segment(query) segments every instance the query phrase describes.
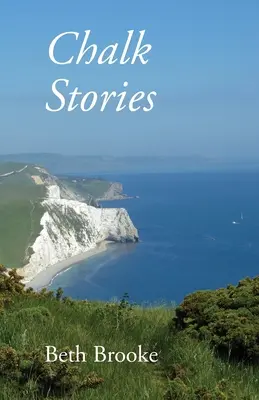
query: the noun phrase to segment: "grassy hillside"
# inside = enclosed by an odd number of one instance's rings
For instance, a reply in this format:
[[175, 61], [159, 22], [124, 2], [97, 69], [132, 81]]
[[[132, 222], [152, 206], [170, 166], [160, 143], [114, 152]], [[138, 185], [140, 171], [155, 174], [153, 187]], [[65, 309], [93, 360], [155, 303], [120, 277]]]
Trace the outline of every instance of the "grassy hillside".
[[[0, 163], [0, 259], [7, 267], [21, 267], [27, 263], [32, 251], [30, 246], [34, 243], [42, 228], [40, 224], [40, 221], [45, 211], [41, 205], [42, 201], [46, 198], [47, 191], [47, 187], [54, 184], [59, 186], [61, 190], [61, 197], [76, 200], [81, 200], [96, 207], [98, 205], [93, 196], [100, 192], [104, 193], [109, 183], [104, 181], [101, 183], [102, 188], [87, 181], [76, 184], [69, 179], [61, 181], [47, 172], [44, 168], [28, 164], [8, 162], [9, 163]], [[95, 187], [98, 189], [96, 193]]]
[[22, 169], [25, 165], [24, 163], [8, 162], [4, 163], [0, 163], [0, 176], [7, 173], [16, 171]]
[[32, 177], [41, 175], [39, 171], [32, 166], [27, 167], [23, 164], [8, 163], [6, 164], [0, 164], [0, 258], [8, 267], [19, 267], [25, 264], [29, 254], [27, 249], [35, 240], [41, 230], [40, 221], [44, 211], [40, 205], [41, 201], [46, 195], [46, 189], [44, 185], [36, 184]]
[[107, 181], [99, 179], [95, 179], [78, 177], [73, 177], [61, 176], [60, 178], [61, 182], [64, 182], [70, 189], [75, 191], [79, 193], [84, 197], [86, 197], [89, 195], [96, 199], [101, 198], [104, 194], [109, 188], [111, 184]]
[[[44, 211], [38, 201], [32, 201], [28, 199], [21, 199], [19, 200], [15, 200], [4, 203], [0, 200], [0, 257], [7, 266], [11, 268], [16, 266], [20, 267], [28, 262], [29, 250], [29, 246], [33, 244], [41, 230], [40, 221]], [[26, 251], [28, 248], [28, 255]]]
[[[190, 333], [181, 323], [183, 314], [186, 324], [195, 326], [202, 325], [200, 316], [203, 315], [204, 326], [219, 313], [225, 316], [225, 329], [214, 330], [214, 336], [218, 338], [217, 345], [226, 340], [230, 350], [239, 337], [249, 337], [248, 332], [254, 331], [254, 337], [259, 334], [253, 324], [259, 321], [256, 312], [252, 324], [245, 323], [241, 316], [245, 309], [246, 313], [259, 302], [258, 296], [254, 291], [258, 284], [259, 278], [241, 283], [240, 287], [222, 290], [221, 298], [229, 299], [234, 292], [237, 321], [228, 325], [227, 320], [231, 305], [218, 302], [217, 309], [212, 309], [210, 303], [206, 306], [202, 292], [192, 295], [194, 307], [190, 306], [189, 298], [176, 310], [165, 307], [143, 308], [131, 305], [126, 297], [119, 302], [103, 303], [99, 302], [75, 301], [63, 297], [60, 290], [54, 293], [44, 291], [38, 294], [30, 291], [25, 292], [18, 278], [13, 271], [11, 278], [0, 273], [0, 300], [2, 297], [2, 311], [0, 315], [0, 400], [39, 400], [44, 398], [81, 400], [88, 399], [112, 400], [116, 399], [139, 400], [145, 399], [160, 400], [255, 400], [259, 399], [259, 373], [258, 358], [231, 358], [231, 352], [218, 354], [218, 347], [207, 337], [202, 339]], [[109, 351], [121, 351], [125, 353], [135, 351], [140, 343], [146, 351], [157, 351], [159, 355], [159, 363], [94, 363], [93, 346], [102, 345]], [[81, 349], [89, 354], [86, 363], [46, 363], [45, 345], [53, 345], [60, 351], [66, 348], [73, 350], [78, 343]], [[217, 291], [205, 292], [217, 296]], [[246, 308], [243, 299], [250, 300]], [[250, 347], [248, 340], [244, 342], [246, 346]], [[226, 339], [225, 331], [229, 333]]]

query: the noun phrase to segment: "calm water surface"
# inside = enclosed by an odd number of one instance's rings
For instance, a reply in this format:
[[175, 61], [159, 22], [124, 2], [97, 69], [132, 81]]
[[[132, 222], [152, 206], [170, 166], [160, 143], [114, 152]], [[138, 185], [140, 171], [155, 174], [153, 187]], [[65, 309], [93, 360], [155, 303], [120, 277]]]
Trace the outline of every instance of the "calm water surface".
[[[200, 289], [212, 289], [224, 286], [229, 283], [237, 283], [241, 278], [258, 275], [259, 271], [259, 173], [201, 173], [199, 174], [150, 174], [106, 176], [105, 178], [122, 182], [126, 193], [141, 196], [137, 199], [103, 203], [107, 207], [125, 207], [139, 231], [141, 242], [137, 244], [117, 244], [110, 246], [108, 251], [76, 266], [54, 279], [51, 289], [63, 286], [66, 295], [75, 298], [108, 300], [115, 297], [119, 298], [127, 291], [132, 301], [139, 303], [147, 302], [151, 303], [163, 301], [179, 303], [187, 293]], [[239, 222], [234, 225], [232, 221]]]

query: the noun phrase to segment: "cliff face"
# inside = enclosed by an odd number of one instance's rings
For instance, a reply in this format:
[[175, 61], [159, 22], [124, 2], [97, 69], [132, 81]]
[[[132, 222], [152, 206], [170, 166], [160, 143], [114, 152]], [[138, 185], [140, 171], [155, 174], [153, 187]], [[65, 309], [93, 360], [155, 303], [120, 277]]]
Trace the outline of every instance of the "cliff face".
[[[137, 241], [138, 233], [125, 209], [111, 209], [99, 208], [97, 203], [87, 191], [87, 180], [81, 180], [85, 186], [83, 191], [78, 190], [78, 185], [72, 185], [53, 176], [44, 168], [37, 165], [9, 163], [5, 164], [0, 164], [0, 184], [1, 190], [0, 203], [0, 262], [5, 264], [9, 268], [18, 268], [19, 272], [25, 278], [24, 282], [29, 282], [40, 272], [56, 263], [81, 254], [93, 248], [99, 243], [105, 240], [120, 241]], [[106, 188], [110, 184], [106, 183]]]
[[23, 269], [24, 281], [28, 282], [41, 271], [58, 262], [92, 249], [99, 243], [105, 240], [121, 242], [138, 240], [138, 233], [125, 209], [97, 208], [90, 206], [85, 203], [75, 200], [61, 199], [60, 188], [56, 185], [48, 186], [48, 198], [41, 203], [45, 211], [40, 222], [42, 229], [39, 235], [32, 246], [33, 253], [30, 258], [27, 266]]
[[121, 183], [117, 182], [111, 182], [110, 185], [109, 189], [105, 192], [101, 198], [98, 198], [99, 202], [101, 199], [102, 201], [113, 200], [119, 200], [124, 199], [129, 197], [125, 194], [123, 194], [123, 187]]

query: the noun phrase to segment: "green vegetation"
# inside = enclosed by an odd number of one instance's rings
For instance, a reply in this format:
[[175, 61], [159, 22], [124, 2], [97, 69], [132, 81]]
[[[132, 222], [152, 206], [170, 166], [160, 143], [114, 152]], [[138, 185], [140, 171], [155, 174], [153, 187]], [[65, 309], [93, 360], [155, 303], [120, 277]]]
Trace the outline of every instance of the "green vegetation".
[[[259, 400], [259, 368], [258, 361], [251, 350], [250, 358], [231, 359], [230, 355], [219, 354], [215, 345], [215, 336], [230, 348], [238, 346], [235, 335], [227, 335], [220, 329], [214, 332], [213, 340], [201, 338], [198, 331], [207, 325], [207, 319], [203, 317], [203, 324], [198, 316], [205, 310], [204, 294], [217, 297], [216, 291], [194, 293], [194, 309], [190, 311], [190, 296], [175, 310], [167, 306], [144, 308], [131, 304], [126, 296], [119, 302], [106, 303], [85, 301], [76, 301], [63, 297], [61, 288], [55, 293], [44, 290], [39, 293], [24, 289], [15, 270], [6, 275], [4, 268], [0, 268], [0, 346], [0, 400], [40, 400], [45, 398], [83, 400], [83, 399], [118, 400], [124, 399], [135, 400], [149, 399], [156, 400]], [[94, 363], [93, 346], [102, 345], [109, 351], [120, 351], [127, 353], [136, 350], [140, 343], [146, 351], [157, 351], [159, 355], [159, 363]], [[236, 324], [242, 338], [247, 334], [247, 326], [237, 312], [239, 308], [253, 309], [258, 295], [254, 289], [258, 283], [258, 278], [254, 280], [245, 280], [236, 287], [232, 287], [225, 290], [226, 299], [231, 291], [235, 294], [237, 317], [230, 328]], [[69, 348], [73, 350], [78, 343], [81, 349], [89, 354], [86, 363], [46, 363], [45, 345], [54, 345], [60, 351]], [[207, 309], [206, 313], [212, 321], [220, 313], [232, 309], [223, 302], [217, 301], [216, 308]], [[254, 312], [255, 331], [259, 319]], [[244, 347], [241, 339], [240, 350]], [[221, 289], [221, 298], [225, 297]], [[190, 329], [191, 324], [197, 328]], [[246, 304], [242, 302], [246, 297]]]
[[8, 173], [12, 171], [16, 171], [22, 169], [25, 165], [24, 163], [8, 162], [4, 163], [0, 163], [0, 175]]
[[230, 285], [225, 289], [221, 289], [214, 291], [205, 291], [197, 292], [186, 297], [180, 307], [176, 308], [176, 315], [175, 322], [178, 329], [187, 332], [193, 336], [202, 339], [208, 339], [219, 352], [227, 353], [229, 357], [244, 360], [259, 361], [259, 277], [253, 279], [247, 278], [239, 282], [237, 286]]
[[[24, 266], [28, 261], [32, 252], [32, 246], [42, 229], [40, 223], [42, 216], [46, 210], [41, 204], [46, 197], [47, 185], [59, 185], [63, 194], [64, 198], [71, 195], [67, 189], [73, 192], [72, 197], [77, 198], [77, 195], [86, 199], [86, 203], [96, 206], [98, 205], [93, 196], [98, 193], [104, 193], [110, 184], [104, 181], [84, 180], [75, 184], [70, 178], [64, 181], [60, 181], [43, 169], [36, 166], [19, 163], [7, 162], [9, 163], [0, 163], [0, 259], [9, 268]], [[53, 210], [47, 210], [53, 214], [56, 212], [55, 220], [59, 220], [61, 232], [66, 232], [66, 229], [72, 229], [78, 232], [78, 241], [82, 241], [86, 227], [76, 213], [71, 209], [64, 219], [57, 207]]]
[[7, 266], [11, 268], [15, 266], [20, 267], [26, 264], [29, 253], [29, 246], [33, 244], [40, 231], [40, 221], [43, 214], [43, 209], [39, 203], [24, 199], [4, 203], [0, 200], [0, 216], [1, 220], [0, 227], [0, 257]]
[[68, 187], [72, 190], [80, 194], [87, 199], [89, 195], [94, 198], [99, 198], [103, 197], [104, 193], [107, 192], [111, 184], [107, 181], [100, 179], [95, 179], [76, 177], [61, 177], [60, 180]]
[[[40, 231], [40, 221], [43, 214], [43, 209], [40, 204], [46, 193], [45, 185], [36, 185], [30, 175], [39, 175], [39, 173], [33, 166], [29, 166], [22, 172], [11, 175], [0, 177], [0, 259], [9, 267], [20, 267], [26, 263], [29, 252], [29, 246], [33, 244]], [[23, 164], [8, 163], [6, 164], [0, 164], [0, 174], [20, 170], [26, 166]]]

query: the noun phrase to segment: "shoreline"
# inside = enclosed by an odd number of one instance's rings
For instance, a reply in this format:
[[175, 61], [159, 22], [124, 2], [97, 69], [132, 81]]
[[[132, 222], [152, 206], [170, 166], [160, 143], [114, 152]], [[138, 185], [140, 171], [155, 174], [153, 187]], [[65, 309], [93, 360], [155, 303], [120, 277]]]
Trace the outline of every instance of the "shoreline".
[[105, 202], [121, 200], [128, 200], [135, 199], [139, 199], [139, 196], [133, 196], [123, 195], [120, 195], [111, 197], [103, 198], [97, 198], [96, 200], [98, 201]]
[[94, 256], [107, 250], [108, 241], [104, 241], [99, 243], [95, 247], [84, 252], [64, 260], [57, 263], [53, 265], [48, 267], [42, 271], [41, 271], [30, 281], [25, 283], [25, 288], [31, 287], [37, 291], [50, 286], [54, 279], [59, 275], [70, 269], [74, 265]]

